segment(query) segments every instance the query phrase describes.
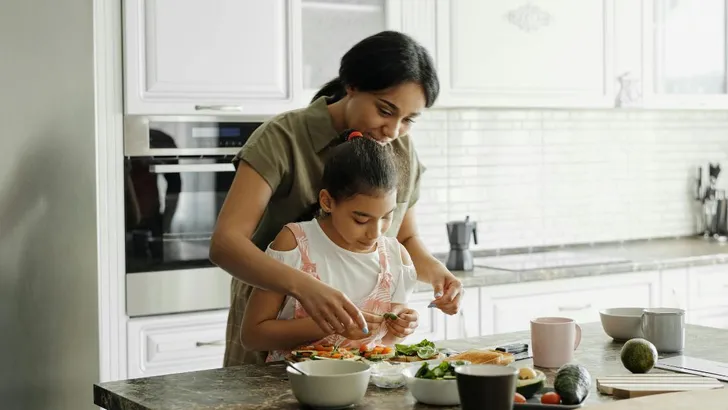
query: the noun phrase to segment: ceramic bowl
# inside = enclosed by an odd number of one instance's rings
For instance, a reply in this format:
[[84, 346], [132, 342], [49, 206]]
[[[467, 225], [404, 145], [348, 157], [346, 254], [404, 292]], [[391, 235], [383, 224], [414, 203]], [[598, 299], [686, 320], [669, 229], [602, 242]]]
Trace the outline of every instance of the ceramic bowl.
[[626, 341], [633, 338], [640, 338], [644, 336], [641, 327], [642, 320], [641, 317], [645, 308], [631, 307], [618, 307], [616, 308], [611, 308], [600, 311], [600, 317], [602, 326], [605, 333], [611, 337], [616, 341]]
[[[417, 401], [424, 404], [436, 406], [456, 406], [460, 404], [457, 382], [455, 379], [443, 380], [435, 380], [416, 378], [415, 375], [424, 362], [413, 362], [412, 365], [407, 367], [403, 372], [408, 390]], [[429, 360], [425, 362], [432, 368], [440, 364], [444, 360]], [[458, 363], [468, 364], [471, 362], [465, 361], [458, 361]]]
[[357, 404], [362, 400], [367, 390], [370, 379], [371, 370], [369, 365], [360, 361], [332, 360], [314, 360], [292, 364], [310, 375], [306, 376], [302, 375], [292, 369], [287, 368], [287, 373], [293, 394], [301, 404], [315, 408], [325, 408], [329, 409], [344, 408]]

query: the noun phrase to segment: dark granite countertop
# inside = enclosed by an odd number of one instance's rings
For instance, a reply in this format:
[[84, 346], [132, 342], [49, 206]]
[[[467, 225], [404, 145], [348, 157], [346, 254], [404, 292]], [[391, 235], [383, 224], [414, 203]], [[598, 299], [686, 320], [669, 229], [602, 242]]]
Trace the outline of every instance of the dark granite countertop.
[[[472, 271], [453, 271], [463, 282], [465, 287], [491, 286], [535, 281], [572, 278], [666, 269], [670, 269], [728, 263], [728, 244], [696, 237], [680, 237], [659, 239], [626, 241], [622, 242], [587, 244], [484, 251], [473, 251], [474, 257], [482, 257], [504, 255], [530, 255], [542, 252], [557, 251], [621, 258], [627, 261], [579, 266], [524, 270], [508, 270], [477, 267]], [[415, 291], [422, 292], [431, 290], [431, 285], [419, 282]], [[447, 255], [437, 254], [438, 259], [444, 261]]]
[[[255, 409], [296, 409], [300, 408], [289, 387], [283, 364], [269, 365], [253, 365], [103, 383], [94, 385], [94, 403], [108, 410], [232, 410]], [[596, 378], [600, 376], [629, 374], [618, 359], [622, 344], [613, 342], [603, 331], [599, 323], [582, 324], [582, 341], [576, 352], [575, 361], [587, 367], [593, 379], [592, 390], [584, 407], [588, 407], [590, 403], [608, 402], [614, 400], [609, 396], [600, 395], [596, 390]], [[728, 362], [728, 330], [687, 325], [685, 355], [724, 362]], [[359, 409], [409, 409], [432, 408], [417, 403], [405, 387], [391, 390], [383, 389], [371, 385]], [[510, 342], [529, 339], [529, 332], [514, 333], [440, 342], [440, 346], [460, 351], [472, 348], [491, 347]], [[532, 366], [531, 360], [516, 361], [516, 366]], [[555, 371], [546, 371], [549, 385], [553, 383]], [[654, 368], [652, 372], [666, 372]]]

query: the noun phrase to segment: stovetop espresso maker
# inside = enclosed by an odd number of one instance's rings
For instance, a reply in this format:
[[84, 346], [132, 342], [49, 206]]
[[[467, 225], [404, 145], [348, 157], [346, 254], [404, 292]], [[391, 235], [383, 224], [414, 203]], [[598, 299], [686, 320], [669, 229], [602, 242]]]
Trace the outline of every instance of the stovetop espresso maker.
[[477, 244], [477, 222], [471, 221], [468, 215], [463, 221], [451, 221], [446, 224], [450, 246], [450, 250], [446, 262], [446, 267], [450, 270], [469, 271], [474, 269], [472, 252], [469, 248], [471, 237], [475, 244]]

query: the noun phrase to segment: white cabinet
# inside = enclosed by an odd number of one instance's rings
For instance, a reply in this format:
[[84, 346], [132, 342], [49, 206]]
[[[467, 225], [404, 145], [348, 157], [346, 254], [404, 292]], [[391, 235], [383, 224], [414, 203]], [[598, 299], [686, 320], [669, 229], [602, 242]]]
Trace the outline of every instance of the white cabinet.
[[440, 340], [444, 340], [446, 336], [446, 321], [445, 314], [437, 308], [427, 308], [433, 299], [433, 293], [430, 291], [414, 293], [411, 297], [408, 304], [410, 308], [417, 311], [419, 316], [418, 322], [418, 326], [414, 333], [408, 337], [404, 343], [416, 343], [423, 339], [427, 339], [433, 341]]
[[687, 286], [688, 269], [684, 268], [660, 271], [660, 278], [661, 284], [660, 289], [661, 293], [660, 302], [660, 307], [676, 308], [683, 309], [688, 309], [688, 302], [689, 294]]
[[437, 0], [437, 41], [438, 69], [443, 90], [440, 105], [477, 107], [481, 106], [580, 107], [609, 107], [614, 105], [613, 46], [613, 0], [546, 0], [535, 2], [519, 0], [485, 1], [481, 0]]
[[128, 377], [134, 378], [209, 369], [222, 367], [225, 345], [225, 338], [228, 310], [212, 312], [131, 319], [127, 323]]
[[715, 308], [720, 307], [728, 308], [728, 265], [716, 265], [712, 266], [691, 267], [688, 271], [689, 309]]
[[[317, 91], [327, 82], [338, 76], [341, 59], [350, 48], [363, 39], [384, 30], [407, 31], [403, 24], [411, 21], [403, 10], [403, 3], [413, 0], [301, 0], [302, 42], [302, 73], [303, 95], [301, 104], [308, 104]], [[433, 0], [420, 0], [431, 3], [434, 7]], [[409, 23], [410, 27], [416, 23]]]
[[484, 334], [497, 334], [525, 330], [529, 329], [531, 319], [546, 316], [569, 317], [580, 323], [599, 321], [599, 310], [616, 306], [653, 307], [659, 305], [659, 275], [656, 271], [635, 273], [548, 281], [540, 281], [481, 288], [481, 326]]
[[478, 288], [466, 288], [461, 299], [460, 311], [454, 315], [445, 315], [446, 325], [446, 331], [445, 333], [446, 339], [460, 339], [481, 336], [480, 309], [480, 293]]
[[644, 79], [645, 106], [659, 108], [728, 108], [728, 98], [726, 58], [728, 54], [727, 29], [727, 16], [728, 8], [725, 0], [647, 0], [643, 1]]
[[687, 322], [691, 324], [724, 329], [728, 329], [728, 306], [716, 308], [700, 309], [692, 311], [688, 314]]
[[300, 24], [298, 0], [124, 0], [125, 111], [130, 114], [261, 114], [276, 113], [293, 107], [299, 85], [300, 49], [297, 42], [300, 37]]

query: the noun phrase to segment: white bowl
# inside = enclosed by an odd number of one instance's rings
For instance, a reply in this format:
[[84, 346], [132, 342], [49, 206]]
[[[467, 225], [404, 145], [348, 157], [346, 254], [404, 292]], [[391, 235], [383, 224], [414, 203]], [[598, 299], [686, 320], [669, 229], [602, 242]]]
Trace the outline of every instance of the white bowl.
[[[415, 375], [423, 362], [412, 362], [412, 365], [406, 368], [403, 372], [405, 376], [407, 387], [414, 398], [420, 403], [437, 406], [455, 406], [460, 404], [457, 382], [455, 379], [447, 380], [435, 380], [416, 378]], [[429, 360], [427, 362], [431, 368], [439, 364], [444, 360], [441, 359], [437, 360]], [[466, 363], [470, 362], [462, 361]]]
[[602, 326], [605, 333], [617, 341], [626, 341], [633, 338], [643, 337], [641, 316], [645, 308], [631, 307], [608, 308], [600, 311], [600, 317]]
[[306, 377], [287, 367], [287, 372], [293, 393], [296, 398], [301, 404], [316, 408], [343, 408], [360, 403], [367, 390], [371, 374], [370, 365], [359, 361], [333, 360], [315, 360], [296, 363], [292, 365], [310, 375]]

